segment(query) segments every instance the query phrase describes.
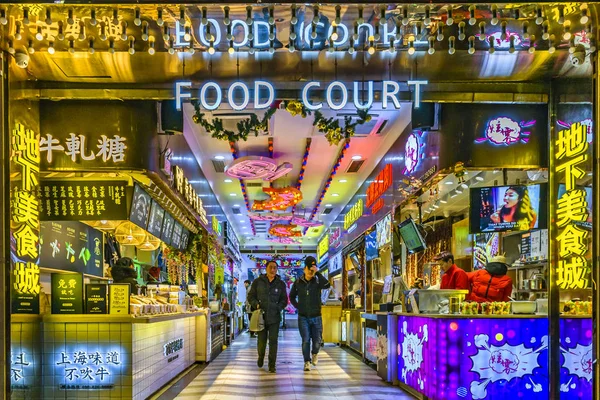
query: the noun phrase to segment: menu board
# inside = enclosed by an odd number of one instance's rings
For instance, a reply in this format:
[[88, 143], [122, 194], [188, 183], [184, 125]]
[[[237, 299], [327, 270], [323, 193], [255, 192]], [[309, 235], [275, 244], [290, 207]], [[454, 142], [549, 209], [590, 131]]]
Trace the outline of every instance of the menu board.
[[83, 275], [78, 273], [51, 273], [51, 306], [52, 314], [83, 314]]
[[114, 315], [125, 315], [129, 314], [130, 304], [129, 305], [130, 291], [130, 284], [110, 284], [109, 287], [109, 314]]
[[183, 250], [187, 249], [189, 243], [189, 239], [190, 233], [187, 229], [183, 229], [183, 231], [181, 235], [181, 241], [180, 248]]
[[126, 192], [127, 182], [123, 181], [53, 180], [42, 180], [39, 185], [40, 207], [40, 221], [78, 221], [101, 220], [127, 220], [127, 209]]
[[48, 222], [41, 222], [40, 238], [41, 236], [40, 260], [39, 264], [42, 267], [75, 272], [101, 277], [103, 276], [103, 236], [102, 232], [80, 222]]
[[160, 239], [165, 243], [169, 245], [171, 244], [172, 239], [173, 227], [175, 222], [173, 217], [168, 213], [165, 213], [163, 221], [163, 226]]
[[149, 221], [147, 230], [153, 235], [160, 238], [162, 230], [163, 221], [165, 213], [165, 211], [156, 201], [152, 201], [152, 205], [151, 208]]
[[529, 231], [521, 236], [521, 247], [520, 252], [521, 256], [523, 256], [527, 258], [531, 256], [532, 248], [532, 235]]
[[181, 238], [183, 230], [183, 229], [182, 225], [175, 221], [173, 229], [173, 233], [171, 243], [172, 246], [176, 248], [180, 248], [181, 244]]
[[150, 195], [143, 190], [139, 184], [135, 184], [133, 198], [131, 206], [130, 215], [130, 221], [134, 223], [143, 229], [147, 229], [148, 225], [148, 221], [150, 213], [150, 209], [152, 201]]
[[11, 309], [13, 314], [40, 314], [40, 304], [39, 293], [35, 294], [27, 293], [19, 293], [14, 289], [16, 282], [14, 272], [11, 277], [12, 286], [11, 295]]
[[86, 314], [107, 314], [107, 284], [85, 284]]
[[391, 214], [387, 214], [381, 221], [377, 222], [376, 226], [377, 238], [377, 247], [380, 248], [386, 245], [391, 242], [391, 225], [392, 219]]

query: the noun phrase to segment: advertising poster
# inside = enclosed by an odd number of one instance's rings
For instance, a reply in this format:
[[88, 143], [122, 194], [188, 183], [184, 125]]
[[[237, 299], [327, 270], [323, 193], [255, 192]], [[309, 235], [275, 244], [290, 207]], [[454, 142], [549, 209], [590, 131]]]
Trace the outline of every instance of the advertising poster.
[[86, 314], [106, 314], [108, 310], [107, 303], [107, 284], [85, 284], [85, 294]]
[[83, 275], [74, 273], [51, 273], [51, 304], [52, 314], [83, 314]]
[[147, 231], [158, 238], [161, 237], [163, 222], [165, 211], [156, 201], [152, 201], [152, 204], [150, 213], [150, 217]]
[[163, 222], [163, 226], [161, 234], [161, 240], [167, 244], [171, 245], [174, 224], [175, 222], [174, 218], [168, 213], [165, 213]]
[[135, 224], [144, 229], [148, 229], [148, 221], [150, 214], [150, 209], [152, 202], [150, 195], [143, 190], [139, 184], [135, 184], [133, 198], [131, 206], [130, 215], [130, 220]]
[[125, 315], [129, 314], [130, 308], [129, 295], [130, 297], [130, 288], [131, 288], [129, 284], [110, 284], [109, 287], [109, 314], [114, 315]]
[[371, 362], [377, 363], [377, 340], [378, 336], [377, 334], [377, 330], [372, 328], [367, 327], [365, 330], [365, 358]]

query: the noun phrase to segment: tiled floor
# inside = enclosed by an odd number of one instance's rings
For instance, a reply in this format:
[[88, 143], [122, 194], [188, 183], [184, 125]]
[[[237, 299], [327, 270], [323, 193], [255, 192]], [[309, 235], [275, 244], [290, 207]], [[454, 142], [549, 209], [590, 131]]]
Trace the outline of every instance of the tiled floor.
[[267, 373], [266, 366], [260, 370], [256, 364], [256, 339], [250, 339], [247, 333], [242, 335], [225, 351], [212, 362], [178, 394], [177, 399], [215, 399], [222, 400], [233, 399], [237, 400], [246, 399], [299, 400], [302, 399], [318, 400], [347, 399], [388, 399], [409, 400], [414, 398], [397, 387], [385, 383], [377, 376], [376, 372], [351, 354], [338, 347], [327, 346], [321, 351], [318, 365], [309, 372], [303, 372], [303, 361], [300, 348], [300, 337], [297, 330], [288, 330], [280, 333], [277, 369], [277, 374]]

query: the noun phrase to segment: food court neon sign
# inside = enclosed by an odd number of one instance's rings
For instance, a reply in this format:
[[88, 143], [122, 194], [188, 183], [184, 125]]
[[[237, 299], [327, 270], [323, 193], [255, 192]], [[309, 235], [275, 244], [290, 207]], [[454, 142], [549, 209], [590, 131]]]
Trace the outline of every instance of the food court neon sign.
[[[365, 101], [361, 100], [360, 95], [363, 82], [355, 81], [350, 85], [340, 81], [334, 81], [326, 84], [316, 81], [312, 81], [305, 84], [301, 91], [301, 102], [309, 110], [313, 111], [320, 110], [326, 104], [330, 109], [337, 110], [343, 109], [351, 100], [356, 109], [367, 109], [371, 107], [375, 98], [373, 81], [366, 81], [367, 93]], [[194, 97], [199, 99], [200, 106], [204, 109], [210, 111], [218, 109], [224, 102], [224, 89], [215, 82], [211, 81], [203, 83], [196, 94], [192, 94], [192, 81], [180, 81], [175, 83], [176, 110], [181, 110], [183, 102], [190, 100]], [[237, 81], [231, 84], [227, 89], [227, 102], [233, 110], [240, 111], [247, 108], [251, 100], [250, 89], [247, 83]], [[258, 80], [253, 83], [254, 99], [254, 109], [265, 109], [271, 107], [276, 97], [274, 85], [266, 81]], [[381, 88], [382, 109], [387, 109], [390, 104], [396, 109], [400, 108], [400, 82], [388, 80], [383, 80]], [[410, 80], [403, 83], [410, 87], [414, 86], [414, 107], [419, 109], [421, 98], [421, 87], [429, 83], [425, 80]], [[312, 90], [325, 89], [325, 101], [314, 101], [311, 97]], [[350, 99], [348, 86], [352, 87], [352, 99]], [[266, 93], [266, 100], [260, 95]], [[341, 94], [334, 97], [334, 92]]]

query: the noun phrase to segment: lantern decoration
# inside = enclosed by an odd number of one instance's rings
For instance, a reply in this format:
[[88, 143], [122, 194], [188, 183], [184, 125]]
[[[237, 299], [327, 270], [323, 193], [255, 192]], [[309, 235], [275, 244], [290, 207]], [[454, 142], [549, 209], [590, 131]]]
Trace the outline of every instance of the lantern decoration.
[[291, 187], [287, 187], [278, 189], [274, 188], [263, 187], [263, 192], [271, 197], [267, 200], [255, 201], [251, 209], [254, 210], [263, 211], [261, 210], [272, 211], [278, 210], [282, 211], [299, 203], [303, 198], [302, 194], [298, 189]]
[[318, 227], [323, 225], [323, 222], [317, 221], [310, 221], [301, 216], [294, 215], [291, 221], [292, 224], [303, 227]]
[[118, 226], [115, 231], [115, 237], [118, 242], [123, 245], [134, 245], [136, 246], [142, 244], [146, 236], [146, 231], [129, 221], [125, 221]]
[[121, 221], [115, 221], [102, 220], [98, 221], [91, 221], [89, 222], [90, 226], [103, 231], [111, 231], [113, 230], [123, 222]]
[[296, 229], [298, 225], [288, 224], [273, 224], [269, 230], [269, 235], [276, 237], [298, 237], [302, 236], [302, 233]]
[[278, 166], [275, 160], [269, 157], [255, 156], [246, 156], [244, 157], [237, 158], [225, 168], [225, 174], [233, 178], [254, 180], [261, 179], [265, 181], [273, 181], [289, 173], [293, 168], [292, 163], [286, 162]]
[[147, 233], [145, 238], [142, 243], [136, 246], [139, 250], [144, 251], [153, 251], [158, 249], [161, 243], [160, 239], [157, 238], [151, 234]]
[[276, 221], [291, 221], [293, 216], [291, 213], [272, 213], [274, 212], [265, 213], [249, 212], [248, 215], [249, 218], [254, 221], [267, 221], [271, 222]]

